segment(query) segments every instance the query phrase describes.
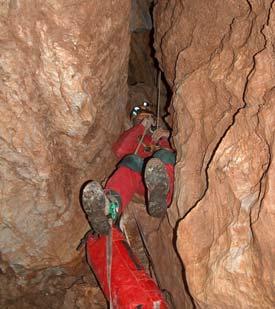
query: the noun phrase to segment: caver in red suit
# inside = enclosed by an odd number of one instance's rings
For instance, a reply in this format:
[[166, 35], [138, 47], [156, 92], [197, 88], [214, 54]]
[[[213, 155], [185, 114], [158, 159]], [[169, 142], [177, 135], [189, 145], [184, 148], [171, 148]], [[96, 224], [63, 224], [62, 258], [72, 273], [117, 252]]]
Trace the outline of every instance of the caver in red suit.
[[175, 154], [169, 142], [169, 130], [161, 128], [155, 129], [156, 117], [151, 111], [145, 108], [135, 107], [131, 113], [131, 120], [134, 126], [123, 133], [113, 147], [114, 152], [120, 161], [117, 168], [108, 180], [104, 189], [101, 186], [97, 181], [90, 181], [83, 190], [82, 195], [82, 205], [88, 220], [94, 231], [99, 234], [103, 234], [107, 235], [110, 229], [108, 222], [108, 217], [110, 217], [115, 221], [129, 203], [135, 193], [147, 196], [147, 210], [150, 215], [156, 217], [162, 217], [166, 212], [167, 208], [171, 202], [173, 192], [174, 174]]
[[147, 160], [151, 157], [160, 159], [164, 163], [169, 179], [169, 191], [166, 198], [167, 206], [170, 205], [172, 197], [174, 184], [174, 175], [175, 153], [171, 147], [167, 137], [160, 138], [156, 143], [153, 139], [150, 130], [144, 137], [143, 141], [136, 155], [134, 154], [145, 129], [144, 125], [140, 123], [126, 131], [120, 136], [118, 140], [113, 146], [113, 150], [115, 154], [120, 161], [117, 169], [107, 182], [105, 189], [106, 192], [111, 192], [115, 195], [117, 195], [117, 199], [120, 199], [120, 206], [119, 213], [123, 212], [135, 193], [142, 195], [145, 195], [146, 189], [144, 184], [143, 173]]
[[[134, 126], [123, 133], [113, 147], [114, 152], [120, 161], [116, 170], [110, 177], [104, 189], [96, 180], [88, 182], [82, 192], [82, 205], [88, 220], [95, 233], [87, 238], [87, 255], [89, 264], [93, 269], [108, 300], [113, 304], [114, 308], [124, 309], [137, 308], [168, 308], [160, 290], [144, 269], [139, 267], [132, 253], [126, 244], [125, 238], [119, 229], [110, 225], [107, 217], [111, 217], [115, 222], [118, 213], [122, 213], [135, 193], [143, 195], [148, 192], [148, 211], [151, 216], [160, 217], [164, 214], [171, 201], [173, 190], [175, 155], [168, 141], [169, 131], [163, 129], [153, 130], [155, 119], [153, 113], [148, 110], [137, 107], [133, 112], [135, 118], [131, 116]], [[107, 261], [107, 239], [111, 240], [112, 254], [108, 280]]]

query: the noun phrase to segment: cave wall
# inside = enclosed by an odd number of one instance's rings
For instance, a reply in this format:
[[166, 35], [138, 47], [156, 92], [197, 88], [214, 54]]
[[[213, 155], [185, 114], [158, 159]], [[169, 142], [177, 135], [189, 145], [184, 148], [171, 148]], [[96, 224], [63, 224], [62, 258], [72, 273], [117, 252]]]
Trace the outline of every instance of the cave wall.
[[13, 1], [3, 0], [0, 5], [0, 110], [1, 114], [0, 131], [0, 249], [3, 259], [15, 270], [43, 268], [67, 263], [79, 255], [75, 249], [88, 227], [79, 203], [79, 190], [84, 181], [95, 178], [99, 180], [104, 178], [113, 167], [114, 162], [110, 147], [112, 142], [120, 132], [124, 117], [127, 100], [127, 76], [130, 35], [129, 31], [130, 11], [130, 1], [125, 0], [105, 1], [48, 0], [44, 1]]
[[[274, 1], [228, 1], [171, 0], [173, 1], [158, 1], [154, 9], [155, 25], [155, 45], [158, 60], [173, 91], [172, 105], [175, 110], [173, 138], [177, 148], [176, 185], [173, 204], [169, 212], [169, 223], [177, 228], [176, 247], [184, 266], [189, 291], [198, 308], [274, 308], [274, 244], [274, 176], [274, 136], [275, 124], [274, 77], [275, 59], [274, 55], [275, 11]], [[172, 227], [163, 228], [162, 234], [167, 234]]]

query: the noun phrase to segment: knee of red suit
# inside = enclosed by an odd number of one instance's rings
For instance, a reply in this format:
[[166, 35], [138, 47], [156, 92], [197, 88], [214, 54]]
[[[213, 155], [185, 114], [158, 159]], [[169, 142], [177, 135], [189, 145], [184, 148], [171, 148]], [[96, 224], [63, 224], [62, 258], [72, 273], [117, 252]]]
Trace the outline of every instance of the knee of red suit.
[[[108, 180], [105, 189], [114, 191], [120, 195], [121, 199], [121, 205], [120, 212], [122, 212], [131, 200], [135, 193], [142, 195], [146, 194], [145, 193], [145, 189], [142, 178], [142, 173], [144, 166], [144, 160], [139, 155], [132, 154], [125, 157], [119, 162], [117, 170], [114, 173]], [[161, 149], [153, 154], [153, 157], [158, 158], [165, 164], [166, 170], [169, 177], [170, 189], [167, 196], [167, 204], [170, 205], [172, 198], [174, 187], [174, 165], [176, 161], [175, 153], [169, 150]]]

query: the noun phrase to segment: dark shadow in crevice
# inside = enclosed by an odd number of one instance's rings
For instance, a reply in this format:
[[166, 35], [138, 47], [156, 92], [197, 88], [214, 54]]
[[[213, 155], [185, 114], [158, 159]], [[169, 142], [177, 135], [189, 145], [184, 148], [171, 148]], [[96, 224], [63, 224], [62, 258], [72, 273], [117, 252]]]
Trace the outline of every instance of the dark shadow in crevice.
[[[144, 84], [144, 86], [154, 86], [157, 91], [158, 85], [158, 75], [161, 71], [161, 82], [162, 93], [165, 94], [165, 102], [161, 102], [162, 109], [166, 112], [163, 114], [161, 114], [161, 118], [165, 117], [169, 115], [169, 108], [173, 93], [163, 73], [160, 68], [159, 62], [156, 57], [156, 52], [154, 46], [154, 26], [153, 17], [154, 1], [151, 2], [149, 9], [149, 13], [151, 17], [152, 23], [153, 26], [151, 30], [142, 30], [132, 31], [131, 35], [134, 36], [139, 34], [137, 33], [147, 33], [149, 41], [146, 50], [150, 53], [148, 59], [148, 53], [144, 53], [144, 65], [149, 61], [149, 65], [153, 70], [152, 74], [154, 78], [152, 78], [154, 85], [149, 85], [143, 80], [138, 80], [138, 77], [132, 76], [132, 72], [135, 72], [135, 63], [132, 62], [131, 56], [129, 60], [128, 79], [128, 86], [134, 86], [138, 84]], [[132, 48], [132, 38], [131, 40], [131, 50]], [[135, 55], [135, 53], [132, 54]], [[152, 104], [155, 105], [157, 104]]]

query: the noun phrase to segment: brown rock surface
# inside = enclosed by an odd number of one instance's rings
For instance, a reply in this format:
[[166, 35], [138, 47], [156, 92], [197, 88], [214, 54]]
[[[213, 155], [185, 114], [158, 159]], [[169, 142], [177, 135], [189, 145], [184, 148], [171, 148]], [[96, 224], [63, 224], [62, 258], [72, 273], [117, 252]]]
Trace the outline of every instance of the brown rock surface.
[[106, 176], [113, 163], [110, 144], [120, 131], [127, 101], [127, 73], [130, 35], [129, 28], [130, 1], [119, 0], [111, 1], [77, 1], [73, 0], [23, 1], [7, 1], [1, 1], [0, 10], [0, 110], [1, 114], [0, 135], [1, 192], [0, 197], [0, 248], [3, 259], [13, 266], [16, 264], [26, 268], [36, 268], [53, 266], [69, 262], [78, 254], [75, 249], [80, 239], [88, 228], [78, 200], [79, 190], [84, 181], [93, 178], [100, 179]]
[[103, 295], [97, 284], [96, 279], [90, 271], [88, 265], [81, 260], [75, 261], [66, 267], [60, 266], [42, 269], [35, 271], [33, 269], [27, 270], [17, 268], [16, 272], [10, 267], [8, 263], [2, 260], [0, 255], [0, 309], [24, 309], [37, 308], [41, 309], [78, 308], [84, 309], [89, 308], [106, 308], [107, 304]]
[[[274, 232], [275, 227], [274, 212], [274, 105], [274, 70], [275, 66], [274, 47], [274, 34], [275, 6], [274, 1], [173, 1], [158, 1], [155, 9], [156, 43], [157, 54], [168, 80], [174, 91], [173, 106], [175, 110], [174, 125], [174, 140], [177, 147], [176, 185], [174, 202], [169, 212], [169, 217], [173, 227], [180, 217], [177, 233], [177, 247], [185, 268], [188, 287], [196, 305], [200, 308], [274, 308]], [[163, 231], [159, 237], [170, 232], [168, 228]], [[159, 266], [165, 270], [168, 261]]]

